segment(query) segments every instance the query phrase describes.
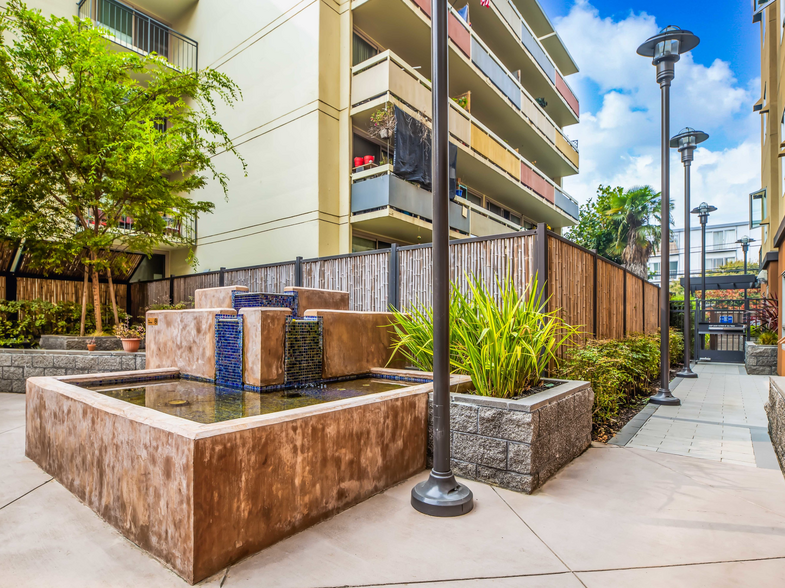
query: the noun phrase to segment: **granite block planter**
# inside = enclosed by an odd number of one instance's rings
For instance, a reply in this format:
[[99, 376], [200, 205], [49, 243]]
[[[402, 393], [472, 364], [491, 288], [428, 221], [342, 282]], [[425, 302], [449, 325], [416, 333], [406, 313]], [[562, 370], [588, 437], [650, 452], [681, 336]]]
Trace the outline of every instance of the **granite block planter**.
[[[98, 337], [86, 336], [82, 337], [78, 336], [60, 335], [42, 335], [38, 345], [43, 349], [50, 350], [88, 350], [87, 346], [90, 340], [95, 339], [96, 350], [101, 351], [118, 351], [123, 349], [122, 342], [116, 336], [104, 336]], [[141, 341], [140, 349], [144, 350], [144, 340]]]
[[[580, 381], [546, 380], [557, 385], [548, 390], [517, 400], [502, 399], [455, 393], [451, 394], [451, 462], [454, 473], [459, 476], [484, 482], [527, 494], [540, 487], [559, 470], [583, 452], [591, 443], [593, 392], [589, 383]], [[429, 434], [428, 461], [432, 463], [432, 396], [429, 401]]]
[[782, 471], [785, 473], [785, 378], [779, 377], [771, 377], [769, 383], [769, 396], [768, 401], [765, 405], [765, 409], [768, 421], [768, 432]]
[[745, 347], [745, 366], [746, 370], [749, 375], [776, 375], [777, 371], [777, 345], [762, 345], [754, 342], [748, 341]]

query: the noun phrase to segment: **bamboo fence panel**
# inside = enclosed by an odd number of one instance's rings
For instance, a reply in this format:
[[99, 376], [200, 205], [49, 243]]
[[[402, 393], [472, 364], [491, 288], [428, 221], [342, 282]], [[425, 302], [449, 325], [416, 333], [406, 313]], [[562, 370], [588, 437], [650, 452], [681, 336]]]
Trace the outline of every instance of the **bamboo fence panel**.
[[143, 318], [145, 314], [148, 303], [148, 284], [140, 282], [129, 284], [130, 302], [130, 315], [135, 318]]
[[[44, 300], [52, 303], [71, 302], [82, 304], [83, 281], [78, 281], [36, 278], [17, 278], [17, 300]], [[118, 309], [126, 310], [127, 284], [115, 284], [116, 301]], [[111, 306], [108, 283], [101, 283], [99, 289], [101, 304]], [[92, 303], [92, 283], [88, 283], [88, 304]]]
[[627, 273], [626, 300], [626, 334], [640, 333], [644, 332], [644, 302], [643, 293], [644, 285], [642, 279], [632, 274]]
[[645, 306], [645, 333], [650, 334], [654, 333], [658, 330], [660, 318], [659, 311], [659, 287], [647, 282], [644, 284]]
[[218, 287], [220, 277], [218, 273], [209, 273], [207, 274], [196, 274], [188, 276], [177, 277], [173, 279], [172, 298], [172, 304], [183, 302], [187, 303], [192, 307], [195, 290], [200, 289]]
[[[499, 285], [503, 285], [508, 276], [512, 279], [514, 285], [519, 292], [524, 292], [534, 274], [534, 235], [519, 235], [508, 238], [450, 244], [450, 280], [464, 294], [469, 294], [468, 274], [482, 279], [498, 302], [501, 295]], [[399, 249], [399, 299], [401, 308], [430, 307], [432, 303], [432, 247], [405, 248]]]
[[166, 280], [151, 282], [147, 283], [147, 306], [158, 304], [166, 304], [171, 303], [170, 294], [170, 280]]
[[[570, 346], [581, 346], [592, 334], [594, 327], [594, 255], [576, 246], [552, 236], [548, 236], [548, 310], [555, 313], [568, 324], [579, 329], [580, 334], [570, 342]], [[564, 355], [565, 348], [560, 348], [559, 353], [560, 357]]]
[[600, 258], [597, 263], [597, 320], [596, 339], [620, 339], [624, 337], [623, 297], [624, 289], [624, 270]]
[[229, 270], [225, 271], [225, 285], [240, 285], [248, 287], [250, 292], [282, 293], [286, 287], [294, 286], [295, 280], [295, 262], [280, 264], [247, 269]]
[[345, 256], [320, 260], [306, 261], [302, 262], [303, 287], [345, 291], [349, 293], [349, 310], [383, 312], [388, 310], [389, 251], [385, 250], [380, 253]]

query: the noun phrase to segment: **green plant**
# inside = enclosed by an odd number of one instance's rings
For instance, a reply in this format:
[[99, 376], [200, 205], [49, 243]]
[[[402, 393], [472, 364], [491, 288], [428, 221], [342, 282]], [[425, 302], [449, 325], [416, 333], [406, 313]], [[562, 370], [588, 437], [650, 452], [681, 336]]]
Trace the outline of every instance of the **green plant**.
[[777, 345], [778, 341], [778, 335], [776, 331], [767, 330], [763, 330], [760, 334], [758, 338], [759, 344], [764, 345]]
[[[30, 346], [44, 334], [65, 335], [78, 335], [80, 331], [81, 307], [79, 303], [67, 301], [55, 303], [38, 299], [26, 301], [12, 301], [0, 300], [0, 347], [9, 347]], [[92, 305], [88, 305], [88, 313], [86, 319], [87, 332], [95, 332], [95, 324], [92, 309]], [[110, 307], [103, 306], [101, 311], [106, 322], [109, 322], [112, 311]], [[121, 309], [118, 313], [122, 321], [127, 318], [127, 314]]]
[[372, 136], [376, 136], [385, 139], [389, 139], [395, 131], [396, 125], [395, 109], [391, 103], [386, 103], [384, 107], [377, 110], [370, 115], [368, 131]]
[[458, 105], [465, 110], [467, 110], [469, 102], [469, 99], [467, 95], [462, 95], [462, 96], [455, 98], [450, 98]]
[[129, 319], [127, 319], [119, 325], [115, 330], [115, 336], [122, 339], [129, 339], [136, 338], [143, 339], [145, 336], [145, 326], [142, 324], [130, 325]]
[[[561, 370], [561, 376], [568, 379], [590, 381], [595, 395], [593, 418], [595, 426], [611, 423], [618, 414], [620, 409], [637, 396], [648, 395], [650, 391], [649, 386], [660, 374], [660, 337], [658, 333], [647, 335], [635, 334], [621, 340], [590, 340], [582, 347], [571, 350]], [[683, 339], [681, 334], [671, 329], [670, 344], [671, 359], [673, 363], [678, 362], [683, 353]]]
[[[535, 279], [521, 296], [510, 279], [497, 283], [499, 293], [498, 300], [480, 278], [468, 276], [469, 292], [466, 296], [453, 285], [450, 303], [450, 362], [454, 373], [469, 374], [477, 395], [508, 398], [516, 396], [539, 384], [551, 364], [558, 365], [557, 351], [578, 333], [577, 329], [564, 323], [555, 312], [547, 312]], [[394, 311], [393, 327], [398, 339], [393, 348], [421, 369], [432, 369], [433, 347], [433, 323], [431, 310], [415, 309], [408, 313]]]
[[760, 325], [752, 324], [754, 325], [750, 325], [749, 330], [749, 334], [751, 338], [758, 339], [762, 333], [762, 329]]

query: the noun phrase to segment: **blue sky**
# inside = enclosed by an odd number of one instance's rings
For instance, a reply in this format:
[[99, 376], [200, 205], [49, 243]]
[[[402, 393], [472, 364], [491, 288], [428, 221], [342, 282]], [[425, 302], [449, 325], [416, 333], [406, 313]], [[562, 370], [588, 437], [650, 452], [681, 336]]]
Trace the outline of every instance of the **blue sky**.
[[[636, 46], [665, 25], [674, 24], [693, 31], [701, 38], [701, 44], [677, 64], [672, 93], [672, 135], [685, 126], [697, 127], [712, 136], [696, 154], [693, 170], [693, 203], [705, 200], [717, 206], [716, 223], [747, 219], [747, 194], [760, 186], [760, 117], [752, 112], [752, 105], [760, 97], [760, 25], [751, 23], [751, 3], [747, 0], [718, 0], [709, 3], [686, 0], [656, 3], [633, 0], [540, 0], [582, 71], [567, 79], [581, 101], [581, 124], [564, 129], [569, 136], [580, 140], [581, 174], [565, 179], [565, 188], [582, 203], [594, 194], [599, 183], [629, 187], [648, 183], [659, 190], [659, 92], [651, 62], [635, 54]], [[681, 166], [675, 151], [671, 161], [671, 188], [678, 212], [682, 207]], [[678, 226], [682, 215], [675, 215]]]

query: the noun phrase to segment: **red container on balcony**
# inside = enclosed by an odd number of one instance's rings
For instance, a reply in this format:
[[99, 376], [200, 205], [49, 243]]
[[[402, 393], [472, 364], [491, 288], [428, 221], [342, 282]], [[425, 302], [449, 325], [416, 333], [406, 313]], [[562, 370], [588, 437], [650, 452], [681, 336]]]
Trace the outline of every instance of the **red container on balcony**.
[[354, 160], [354, 168], [359, 167], [363, 165], [364, 159], [363, 157], [355, 157]]
[[374, 156], [370, 155], [366, 155], [364, 158], [364, 164], [366, 165], [374, 162], [375, 158]]

